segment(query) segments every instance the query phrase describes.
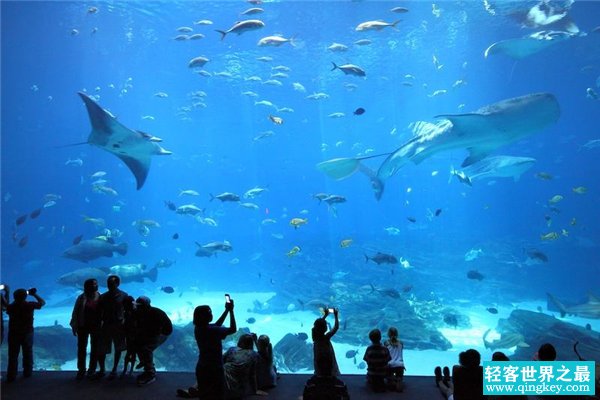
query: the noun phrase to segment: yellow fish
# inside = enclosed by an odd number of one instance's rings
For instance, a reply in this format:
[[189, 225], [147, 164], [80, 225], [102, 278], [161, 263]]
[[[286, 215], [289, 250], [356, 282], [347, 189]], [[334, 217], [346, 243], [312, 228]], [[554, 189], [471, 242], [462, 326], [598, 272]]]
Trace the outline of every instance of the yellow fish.
[[269, 119], [274, 123], [278, 125], [280, 125], [284, 122], [282, 118], [280, 117], [269, 115]]
[[341, 248], [346, 248], [350, 246], [352, 244], [353, 240], [351, 239], [343, 239], [345, 240], [341, 240], [340, 245]]
[[290, 221], [290, 225], [294, 226], [295, 230], [296, 229], [300, 226], [308, 223], [308, 218], [294, 218]]
[[563, 196], [559, 195], [554, 195], [549, 201], [549, 203], [554, 204], [555, 204], [563, 200]]
[[299, 253], [301, 250], [299, 246], [294, 246], [290, 251], [285, 254], [289, 257], [292, 257]]
[[587, 188], [583, 186], [579, 186], [572, 189], [573, 191], [574, 192], [578, 194], [583, 194], [587, 193]]
[[556, 232], [550, 232], [546, 234], [540, 236], [541, 240], [555, 240], [559, 238], [559, 234]]

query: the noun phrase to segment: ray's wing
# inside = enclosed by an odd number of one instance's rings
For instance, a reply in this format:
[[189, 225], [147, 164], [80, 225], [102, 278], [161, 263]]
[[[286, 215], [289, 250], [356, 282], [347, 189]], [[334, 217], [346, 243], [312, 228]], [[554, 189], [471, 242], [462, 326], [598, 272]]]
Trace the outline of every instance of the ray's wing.
[[128, 167], [135, 176], [138, 190], [143, 186], [148, 174], [151, 162], [151, 155], [172, 154], [155, 143], [161, 139], [129, 129], [116, 120], [114, 116], [107, 111], [100, 107], [97, 103], [84, 93], [78, 92], [86, 106], [92, 127], [92, 131], [88, 138], [88, 143], [101, 148], [119, 157]]

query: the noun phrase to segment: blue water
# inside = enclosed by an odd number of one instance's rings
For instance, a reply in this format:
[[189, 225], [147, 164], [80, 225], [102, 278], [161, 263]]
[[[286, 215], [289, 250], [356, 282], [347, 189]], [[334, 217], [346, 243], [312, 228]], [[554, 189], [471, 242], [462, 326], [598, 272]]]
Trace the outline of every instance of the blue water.
[[[391, 14], [396, 2], [268, 2], [258, 16], [267, 26], [238, 36], [231, 32], [221, 41], [216, 29], [229, 29], [249, 5], [241, 1], [205, 2], [2, 2], [2, 179], [1, 184], [2, 280], [13, 288], [36, 286], [44, 296], [67, 297], [65, 287], [56, 284], [58, 276], [88, 265], [61, 256], [77, 235], [89, 239], [105, 232], [83, 221], [82, 215], [105, 219], [107, 228], [120, 230], [129, 248], [128, 255], [94, 260], [89, 265], [107, 267], [118, 264], [142, 263], [151, 268], [160, 258], [177, 261], [170, 269], [159, 269], [158, 281], [126, 286], [131, 294], [154, 293], [166, 285], [185, 291], [193, 286], [205, 291], [291, 293], [302, 299], [301, 286], [322, 285], [326, 297], [335, 272], [347, 273], [343, 281], [352, 288], [370, 284], [399, 290], [411, 284], [413, 300], [439, 299], [450, 306], [457, 299], [471, 299], [474, 307], [513, 307], [521, 301], [544, 301], [546, 292], [578, 302], [589, 292], [599, 293], [599, 149], [581, 147], [600, 136], [596, 122], [600, 101], [586, 98], [586, 88], [596, 88], [600, 67], [600, 33], [593, 32], [600, 10], [598, 2], [576, 2], [568, 12], [582, 34], [517, 62], [501, 54], [483, 58], [484, 49], [496, 41], [521, 37], [545, 28], [525, 28], [509, 14], [532, 7], [536, 2], [502, 3], [491, 16], [480, 2], [439, 2], [440, 16], [435, 16], [430, 2], [403, 2], [409, 13]], [[561, 120], [536, 134], [497, 150], [494, 154], [534, 157], [538, 162], [516, 182], [505, 177], [467, 187], [449, 176], [450, 166], [459, 167], [467, 153], [463, 150], [441, 152], [417, 165], [409, 164], [388, 180], [381, 201], [375, 200], [368, 180], [360, 174], [336, 182], [315, 168], [317, 163], [328, 159], [394, 151], [411, 136], [410, 122], [435, 120], [434, 115], [474, 111], [487, 104], [535, 92], [552, 92], [561, 104]], [[147, 182], [138, 192], [132, 173], [114, 156], [92, 145], [64, 146], [85, 141], [91, 129], [89, 118], [77, 91], [87, 91], [126, 126], [158, 136], [171, 156], [154, 156]], [[260, 207], [256, 211], [210, 199], [210, 194], [233, 192], [239, 195], [257, 186], [268, 190], [252, 201]], [[167, 200], [179, 205], [194, 203], [219, 224], [216, 228], [204, 225], [189, 216], [177, 215], [164, 206]], [[231, 243], [234, 251], [209, 258], [196, 258], [197, 244], [225, 240]], [[414, 269], [364, 263], [364, 254], [372, 256], [379, 251], [409, 260]], [[402, 20], [395, 29], [356, 33], [358, 23], [375, 19]], [[267, 80], [278, 64], [291, 68], [281, 87], [245, 80], [252, 75]], [[107, 186], [117, 191], [117, 197], [92, 191], [92, 173], [106, 171]], [[61, 196], [54, 206], [43, 208], [40, 216], [15, 227], [15, 219], [45, 205], [47, 193]], [[366, 79], [331, 70], [331, 62], [359, 64], [366, 72]], [[312, 197], [319, 192], [343, 195], [348, 200], [332, 210]], [[257, 47], [258, 39], [275, 33], [294, 40], [279, 47]], [[524, 249], [535, 248], [548, 255], [549, 263], [517, 266], [528, 259]], [[213, 75], [204, 78], [186, 65], [197, 55], [211, 59], [203, 68]], [[149, 218], [161, 224], [146, 237], [139, 234], [132, 222]], [[206, 36], [198, 41], [174, 41], [182, 25]], [[262, 99], [295, 110], [289, 114], [254, 103]], [[192, 107], [194, 91], [205, 91], [204, 107]], [[484, 251], [475, 261], [465, 262], [464, 254], [473, 248]], [[349, 51], [336, 54], [326, 49], [334, 42], [345, 44]], [[295, 217], [308, 218], [309, 223], [295, 230], [288, 222]], [[481, 282], [467, 279], [468, 270], [477, 270], [485, 276]], [[548, 202], [556, 194], [564, 197], [553, 213]], [[540, 235], [553, 231], [560, 233], [558, 240], [542, 241]], [[316, 91], [329, 94], [328, 100], [305, 99]], [[200, 192], [198, 197], [178, 196], [186, 188]], [[271, 123], [269, 114], [284, 118], [282, 126]], [[364, 163], [375, 170], [383, 159], [373, 159]], [[259, 140], [252, 139], [270, 129], [275, 135]], [[285, 256], [295, 246], [302, 248], [299, 256]], [[352, 44], [359, 39], [373, 40], [367, 47]], [[551, 173], [553, 180], [541, 180], [535, 173]], [[340, 248], [341, 239], [353, 239], [351, 247]], [[399, 235], [388, 235], [385, 227], [398, 227]], [[584, 195], [571, 191], [578, 185], [588, 188]], [[193, 25], [199, 19], [210, 19], [213, 25]], [[303, 84], [305, 92], [294, 90], [292, 82]], [[82, 159], [82, 165], [64, 165], [69, 160]], [[352, 114], [359, 106], [367, 111], [359, 117]], [[266, 217], [276, 219], [275, 225], [261, 224]], [[257, 92], [258, 98], [241, 95], [244, 91]], [[26, 235], [28, 240], [22, 248], [16, 242]], [[430, 97], [434, 91], [445, 89], [448, 93]], [[271, 63], [256, 60], [264, 56], [273, 57]], [[442, 210], [438, 217], [427, 217], [438, 208]], [[327, 117], [341, 111], [343, 118]], [[436, 68], [434, 55], [444, 67]], [[451, 87], [459, 79], [467, 84]]]

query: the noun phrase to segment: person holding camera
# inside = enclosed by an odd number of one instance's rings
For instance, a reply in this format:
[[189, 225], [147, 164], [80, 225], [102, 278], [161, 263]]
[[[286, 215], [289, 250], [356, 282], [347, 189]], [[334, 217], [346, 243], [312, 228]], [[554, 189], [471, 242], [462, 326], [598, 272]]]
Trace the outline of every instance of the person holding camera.
[[[324, 312], [324, 316], [315, 320], [312, 330], [313, 350], [315, 375], [323, 376], [339, 376], [340, 373], [331, 340], [339, 328], [338, 309], [336, 308], [326, 308]], [[321, 357], [326, 357], [332, 361], [328, 364], [332, 367], [329, 371], [320, 371], [318, 366], [327, 365], [318, 361]], [[326, 318], [331, 312], [334, 316], [334, 327], [327, 333], [327, 327]]]
[[[225, 398], [225, 383], [222, 350], [222, 340], [229, 335], [235, 333], [237, 329], [234, 313], [234, 301], [226, 294], [225, 311], [214, 324], [209, 323], [213, 320], [212, 309], [207, 305], [202, 305], [195, 308], [193, 318], [193, 323], [195, 327], [194, 333], [199, 351], [199, 356], [196, 368], [196, 374], [198, 389], [198, 397], [201, 399], [216, 399], [220, 400]], [[222, 326], [228, 313], [230, 317], [230, 325], [228, 328]]]
[[[16, 379], [18, 368], [18, 359], [22, 347], [23, 353], [22, 360], [24, 377], [27, 378], [32, 375], [33, 365], [33, 348], [34, 330], [33, 323], [35, 310], [40, 309], [45, 305], [45, 301], [38, 295], [36, 287], [28, 290], [22, 289], [17, 289], [13, 294], [14, 301], [7, 306], [7, 313], [9, 317], [8, 342], [8, 353], [7, 382], [12, 382]], [[36, 299], [36, 302], [30, 302], [26, 301], [28, 294]]]

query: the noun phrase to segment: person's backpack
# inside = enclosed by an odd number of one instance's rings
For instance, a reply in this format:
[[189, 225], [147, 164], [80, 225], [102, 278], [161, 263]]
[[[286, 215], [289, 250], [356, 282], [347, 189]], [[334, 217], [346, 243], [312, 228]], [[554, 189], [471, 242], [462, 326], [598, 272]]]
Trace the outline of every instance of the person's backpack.
[[307, 382], [304, 388], [303, 395], [303, 400], [348, 400], [350, 399], [347, 387], [344, 382], [334, 377], [322, 377], [312, 376]]

